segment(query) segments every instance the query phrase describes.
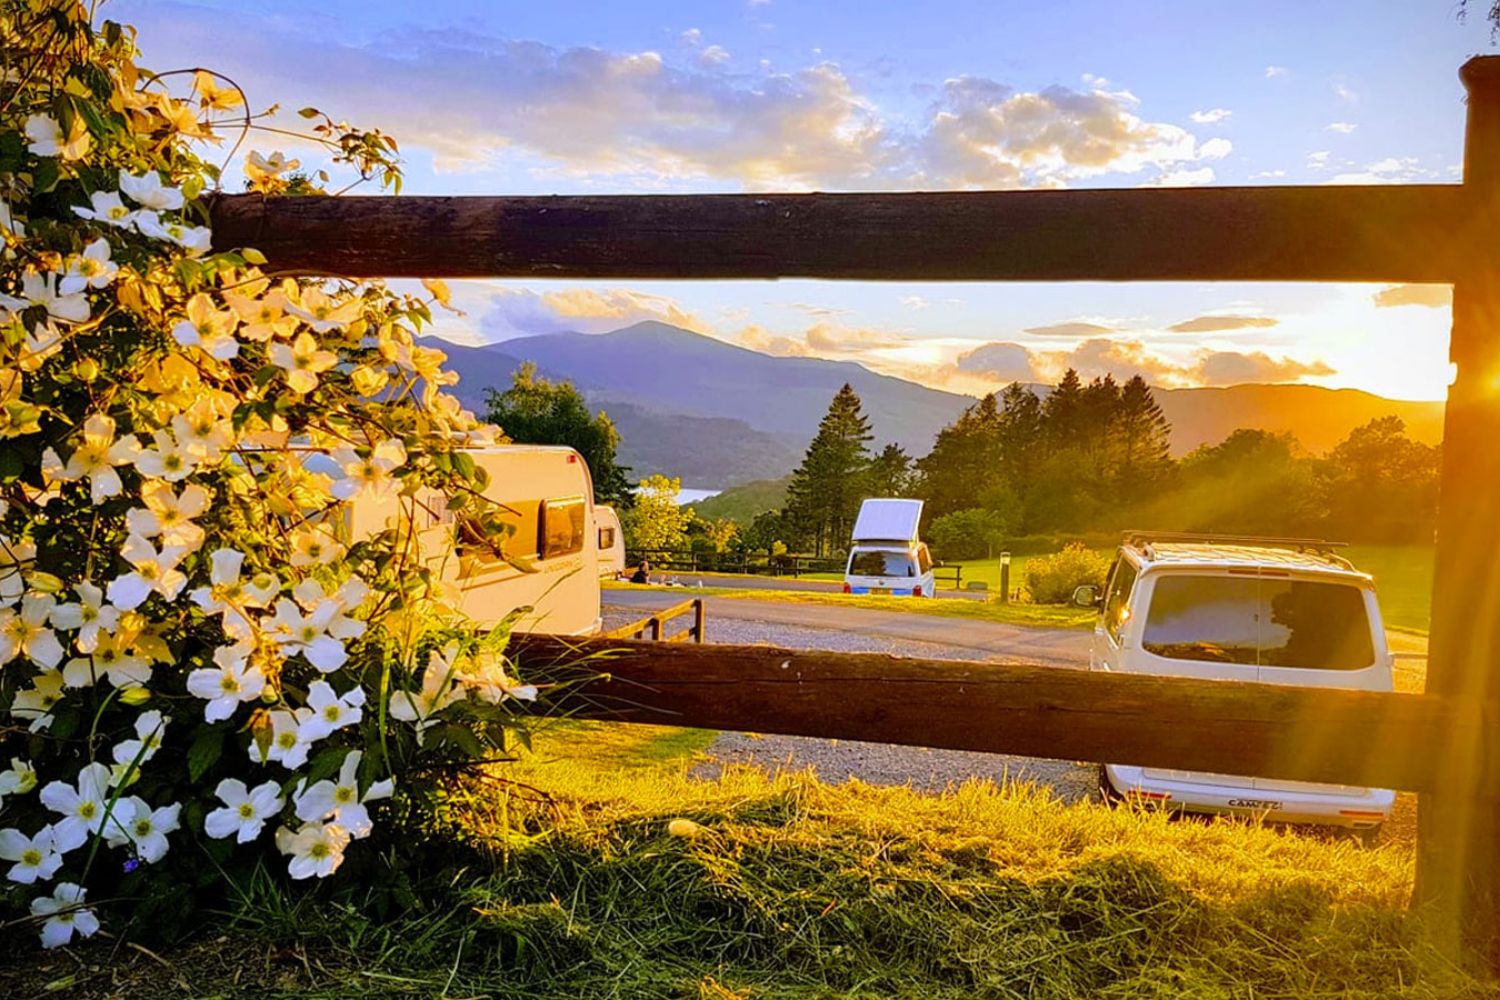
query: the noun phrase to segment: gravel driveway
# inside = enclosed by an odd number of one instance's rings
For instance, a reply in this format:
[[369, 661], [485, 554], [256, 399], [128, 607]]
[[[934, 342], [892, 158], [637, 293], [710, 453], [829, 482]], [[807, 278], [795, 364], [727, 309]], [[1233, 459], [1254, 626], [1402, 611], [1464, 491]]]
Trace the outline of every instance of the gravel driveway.
[[[814, 768], [823, 781], [840, 782], [852, 777], [875, 784], [910, 785], [933, 792], [972, 777], [1048, 784], [1065, 801], [1097, 797], [1097, 771], [1092, 764], [1004, 755], [821, 738], [725, 732], [706, 751], [714, 760], [699, 766], [694, 773], [711, 779], [724, 764], [753, 763], [769, 770]], [[708, 622], [711, 641], [729, 644], [769, 644], [783, 647], [848, 652], [868, 652], [917, 657], [986, 661], [993, 657], [972, 648], [876, 637], [863, 634], [752, 621], [719, 619]], [[640, 615], [636, 610], [615, 608], [604, 606], [605, 628], [626, 624]]]

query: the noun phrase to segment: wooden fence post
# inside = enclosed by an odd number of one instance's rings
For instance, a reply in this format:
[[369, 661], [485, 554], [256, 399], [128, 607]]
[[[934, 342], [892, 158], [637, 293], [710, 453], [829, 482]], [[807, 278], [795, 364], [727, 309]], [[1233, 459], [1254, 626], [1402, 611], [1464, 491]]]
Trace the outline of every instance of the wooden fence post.
[[[1469, 240], [1455, 281], [1450, 352], [1457, 376], [1448, 393], [1443, 448], [1427, 691], [1452, 697], [1460, 713], [1479, 713], [1484, 702], [1500, 694], [1500, 242], [1500, 84], [1500, 59], [1472, 59], [1459, 74], [1468, 91], [1464, 184], [1477, 238]], [[1439, 755], [1442, 783], [1420, 799], [1417, 898], [1424, 905], [1437, 944], [1469, 965], [1500, 973], [1500, 808], [1494, 799], [1481, 799], [1478, 734], [1496, 722], [1483, 718], [1479, 731], [1459, 725], [1441, 747], [1412, 749]]]

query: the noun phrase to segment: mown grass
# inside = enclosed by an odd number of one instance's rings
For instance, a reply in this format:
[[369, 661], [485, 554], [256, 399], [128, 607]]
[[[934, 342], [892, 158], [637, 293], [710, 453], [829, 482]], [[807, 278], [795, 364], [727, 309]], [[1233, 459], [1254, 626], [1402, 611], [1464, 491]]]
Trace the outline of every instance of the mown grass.
[[698, 781], [689, 773], [706, 733], [565, 722], [541, 746], [498, 774], [514, 781], [510, 797], [476, 787], [454, 798], [454, 826], [469, 833], [476, 848], [470, 868], [424, 890], [421, 910], [382, 922], [349, 908], [269, 892], [242, 903], [234, 923], [153, 958], [126, 948], [112, 972], [96, 970], [110, 944], [30, 962], [27, 980], [0, 976], [0, 993], [15, 995], [62, 972], [74, 978], [73, 996], [368, 997], [1115, 997], [1495, 997], [1497, 993], [1447, 966], [1423, 944], [1418, 923], [1403, 910], [1411, 882], [1411, 853], [1232, 822], [1171, 821], [1161, 815], [1061, 803], [1041, 790], [971, 781], [940, 796], [731, 766], [719, 781]]
[[1430, 628], [1434, 549], [1433, 545], [1353, 545], [1341, 551], [1358, 568], [1373, 575], [1383, 617], [1388, 627], [1425, 633]]
[[773, 590], [724, 587], [678, 587], [605, 583], [605, 589], [654, 590], [692, 596], [708, 596], [744, 600], [875, 610], [940, 616], [1024, 626], [1088, 629], [1093, 627], [1095, 611], [1065, 605], [1045, 605], [973, 600], [961, 598], [928, 598], [884, 597], [807, 591]]

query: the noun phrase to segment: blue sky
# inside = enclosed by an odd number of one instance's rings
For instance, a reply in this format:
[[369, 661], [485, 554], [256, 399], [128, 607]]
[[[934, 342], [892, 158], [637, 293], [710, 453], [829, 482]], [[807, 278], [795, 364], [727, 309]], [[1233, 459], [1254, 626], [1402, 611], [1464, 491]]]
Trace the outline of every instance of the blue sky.
[[[1455, 71], [1468, 55], [1493, 51], [1482, 15], [1459, 24], [1450, 0], [1250, 4], [962, 2], [493, 3], [429, 2], [165, 2], [116, 0], [102, 14], [139, 25], [145, 62], [154, 69], [206, 64], [244, 84], [254, 107], [316, 105], [334, 116], [387, 129], [403, 141], [409, 193], [524, 193], [874, 189], [1456, 181], [1462, 148], [1463, 102]], [[1014, 378], [1051, 378], [1069, 364], [1089, 374], [1141, 372], [1164, 386], [1300, 380], [1412, 398], [1439, 398], [1447, 382], [1445, 290], [1341, 285], [914, 285], [795, 282], [561, 283], [463, 282], [454, 291], [466, 315], [444, 319], [441, 335], [475, 342], [568, 328], [599, 332], [642, 318], [661, 318], [764, 351], [851, 359], [939, 386], [976, 393]], [[253, 135], [248, 146], [318, 161], [316, 149], [272, 135]]]

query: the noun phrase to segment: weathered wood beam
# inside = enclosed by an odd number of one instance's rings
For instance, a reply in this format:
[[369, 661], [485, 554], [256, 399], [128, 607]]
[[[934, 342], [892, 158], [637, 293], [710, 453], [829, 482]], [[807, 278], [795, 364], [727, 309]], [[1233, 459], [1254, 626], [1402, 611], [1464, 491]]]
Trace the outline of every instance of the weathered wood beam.
[[488, 197], [307, 197], [219, 196], [212, 205], [213, 246], [218, 250], [249, 246], [264, 252], [273, 268], [359, 277], [467, 277], [685, 279], [799, 278], [932, 281], [1056, 281], [1223, 280], [1451, 282], [1468, 252], [1472, 214], [1459, 185], [1404, 185], [847, 194]]
[[589, 656], [585, 667], [607, 672], [607, 677], [584, 682], [564, 703], [577, 717], [843, 739], [1419, 790], [1435, 787], [1439, 749], [1455, 743], [1475, 751], [1474, 766], [1491, 778], [1500, 774], [1495, 707], [1432, 697], [1081, 671], [1052, 667], [899, 658], [885, 655], [795, 651], [765, 646], [695, 645], [529, 636], [516, 638], [515, 654], [527, 681], [546, 679]]

